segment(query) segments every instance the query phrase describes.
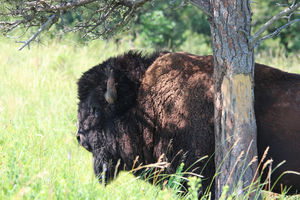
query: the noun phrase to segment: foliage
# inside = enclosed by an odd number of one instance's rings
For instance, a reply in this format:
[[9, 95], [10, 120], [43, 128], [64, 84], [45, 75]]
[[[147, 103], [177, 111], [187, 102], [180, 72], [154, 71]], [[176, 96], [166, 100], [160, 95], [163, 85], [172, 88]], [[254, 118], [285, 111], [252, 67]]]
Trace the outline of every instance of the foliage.
[[201, 187], [201, 179], [195, 176], [193, 177], [189, 177], [188, 180], [189, 190], [189, 194], [188, 198], [192, 200], [198, 200], [198, 192], [197, 192]]
[[145, 44], [143, 45], [148, 46], [156, 46], [162, 48], [160, 47], [168, 46], [169, 48], [173, 46], [172, 43], [172, 38], [177, 38], [176, 43], [180, 43], [182, 39], [182, 35], [179, 30], [177, 31], [173, 31], [174, 29], [177, 30], [176, 27], [176, 22], [170, 20], [164, 15], [163, 11], [159, 10], [154, 10], [156, 11], [146, 13], [140, 16], [140, 26], [137, 26], [137, 29], [140, 34], [141, 37], [146, 39], [143, 40]]
[[[211, 52], [210, 39], [210, 28], [205, 16], [200, 10], [189, 4], [179, 6], [174, 2], [158, 1], [151, 4], [147, 4], [136, 13], [136, 17], [134, 21], [124, 29], [113, 37], [117, 41], [122, 40], [122, 38], [130, 36], [135, 43], [140, 43], [144, 48], [165, 49], [176, 51], [181, 50], [180, 48], [182, 44], [191, 42], [197, 42], [193, 45], [205, 45], [209, 52]], [[82, 18], [80, 14], [76, 12], [68, 12], [63, 16], [63, 20], [56, 25], [55, 31], [52, 36], [57, 37], [56, 32], [62, 32], [62, 27], [67, 26], [73, 27], [76, 20], [80, 20]], [[88, 38], [80, 38], [82, 39], [86, 41]]]
[[[135, 37], [141, 37], [145, 47], [150, 46], [157, 48], [164, 48], [171, 49], [175, 51], [181, 50], [180, 47], [186, 43], [194, 43], [193, 51], [188, 51], [191, 52], [198, 53], [196, 48], [205, 45], [209, 53], [212, 53], [211, 47], [210, 28], [206, 16], [198, 9], [196, 7], [189, 4], [184, 6], [178, 5], [177, 1], [165, 2], [167, 1], [158, 1], [160, 2], [155, 2], [153, 6], [148, 6], [142, 9], [142, 11], [138, 13], [137, 18], [131, 28], [131, 33], [138, 35]], [[284, 48], [287, 53], [296, 53], [300, 51], [300, 36], [298, 33], [300, 30], [300, 26], [294, 24], [281, 32], [275, 39], [271, 39], [266, 41], [260, 45], [258, 51], [263, 51], [267, 49], [272, 49], [275, 51], [279, 48]], [[276, 2], [283, 3], [283, 0], [263, 1], [252, 3], [253, 11], [253, 25], [252, 32], [255, 33], [266, 21], [279, 12], [284, 9], [284, 7], [276, 6]], [[267, 31], [266, 34], [270, 34], [275, 29], [287, 22], [287, 19], [282, 19], [276, 23], [273, 28]], [[290, 20], [294, 19], [299, 14], [295, 13]], [[177, 3], [175, 5], [171, 3], [173, 2]], [[156, 15], [159, 11], [159, 16]], [[158, 20], [161, 23], [157, 23]]]
[[163, 2], [155, 2], [155, 4], [145, 8], [139, 13], [137, 18], [132, 28], [131, 32], [137, 36], [143, 38], [144, 46], [153, 46], [157, 48], [165, 48], [174, 50], [178, 50], [181, 45], [195, 34], [196, 37], [201, 37], [205, 40], [201, 41], [205, 43], [210, 43], [210, 28], [205, 16], [198, 9], [191, 5], [182, 6], [176, 7], [177, 5], [173, 3]]
[[[186, 43], [194, 43], [193, 52], [198, 53], [197, 46], [206, 46], [207, 52], [212, 53], [209, 25], [205, 15], [199, 9], [192, 5], [180, 0], [164, 1], [138, 1], [144, 6], [139, 9], [131, 5], [127, 5], [125, 0], [111, 0], [104, 3], [100, 0], [96, 0], [91, 3], [82, 7], [74, 7], [74, 10], [62, 9], [56, 13], [60, 17], [55, 19], [57, 23], [51, 32], [52, 38], [59, 36], [61, 37], [64, 33], [72, 31], [77, 31], [81, 32], [80, 40], [96, 39], [102, 36], [111, 37], [113, 32], [115, 40], [120, 40], [130, 34], [133, 41], [138, 41], [143, 47], [161, 49], [166, 49], [176, 51], [181, 50], [180, 47]], [[260, 45], [258, 51], [270, 49], [284, 48], [287, 53], [296, 53], [300, 51], [300, 26], [294, 24], [280, 33], [277, 40], [268, 40]], [[16, 8], [16, 5], [22, 5], [27, 13], [27, 16], [37, 16], [35, 20], [26, 22], [23, 27], [27, 27], [29, 23], [37, 26], [30, 31], [31, 35], [35, 31], [46, 21], [50, 14], [46, 12], [42, 9], [36, 13], [32, 12], [26, 3], [28, 1], [19, 1], [1, 0], [0, 8], [0, 22], [10, 19], [11, 22], [23, 19], [20, 15], [3, 15], [1, 13], [7, 12], [7, 8], [11, 9]], [[273, 0], [271, 1], [261, 1], [252, 3], [253, 13], [253, 33], [257, 31], [264, 23], [274, 15], [286, 7], [280, 6], [276, 6], [276, 3], [286, 4], [289, 1], [283, 0]], [[272, 28], [265, 33], [270, 33], [283, 24], [288, 20], [283, 18], [274, 24]], [[54, 5], [65, 1], [42, 1], [50, 5]], [[297, 12], [289, 18], [291, 20], [299, 16]], [[0, 24], [0, 28], [7, 31], [6, 26]], [[6, 34], [13, 35], [10, 29]], [[110, 6], [115, 9], [109, 11]], [[27, 34], [24, 38], [30, 38]], [[40, 8], [46, 8], [41, 5]], [[118, 22], [124, 22], [122, 25]]]

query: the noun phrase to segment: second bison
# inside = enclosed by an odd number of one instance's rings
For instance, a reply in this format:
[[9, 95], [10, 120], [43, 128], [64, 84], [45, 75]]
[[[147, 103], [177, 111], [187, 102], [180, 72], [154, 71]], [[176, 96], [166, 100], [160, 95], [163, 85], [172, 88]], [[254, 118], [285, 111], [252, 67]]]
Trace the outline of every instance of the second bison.
[[[105, 181], [113, 179], [118, 166], [130, 170], [134, 165], [155, 163], [164, 153], [166, 161], [171, 163], [167, 169], [167, 173], [174, 173], [181, 162], [185, 163], [186, 169], [205, 176], [202, 183], [204, 189], [208, 186], [215, 173], [214, 159], [204, 160], [192, 165], [205, 155], [212, 156], [215, 150], [213, 115], [214, 111], [213, 100], [214, 95], [213, 84], [213, 56], [198, 56], [185, 53], [159, 53], [146, 57], [130, 52], [121, 56], [109, 59], [103, 63], [85, 72], [78, 82], [78, 95], [79, 99], [78, 114], [79, 127], [77, 135], [78, 142], [93, 154], [95, 175], [99, 176], [102, 171], [106, 171]], [[257, 134], [259, 161], [265, 149], [270, 146], [269, 156], [274, 160], [274, 166], [285, 159], [287, 163], [275, 171], [272, 175], [272, 183], [286, 170], [300, 171], [300, 160], [298, 156], [300, 149], [300, 75], [286, 73], [260, 64], [255, 64], [255, 110], [257, 122]], [[300, 191], [300, 176], [292, 175], [284, 175], [276, 185], [274, 191], [280, 192], [280, 184], [292, 186], [291, 192]]]

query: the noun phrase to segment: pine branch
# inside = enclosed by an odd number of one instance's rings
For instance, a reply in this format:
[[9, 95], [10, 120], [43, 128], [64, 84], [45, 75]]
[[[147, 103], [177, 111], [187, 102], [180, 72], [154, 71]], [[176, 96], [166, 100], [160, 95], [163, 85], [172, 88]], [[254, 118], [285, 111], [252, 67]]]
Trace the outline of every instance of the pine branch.
[[[276, 15], [274, 16], [261, 27], [254, 35], [250, 40], [250, 48], [254, 48], [263, 40], [260, 39], [265, 38], [264, 40], [268, 38], [263, 37], [262, 38], [263, 33], [267, 30], [277, 21], [282, 18], [287, 16], [288, 14], [290, 17], [290, 14], [296, 11], [300, 7], [300, 3], [299, 1], [296, 5], [295, 0], [292, 5], [287, 8]], [[285, 25], [276, 30], [275, 32], [279, 31], [277, 34], [284, 28], [285, 28], [293, 23], [287, 22], [289, 23], [285, 24], [288, 26], [285, 26]], [[294, 21], [294, 20], [293, 24], [299, 20]], [[260, 40], [260, 41], [258, 44], [257, 42]], [[275, 33], [274, 35], [276, 35]], [[269, 38], [271, 37], [267, 37]]]
[[286, 28], [292, 24], [300, 21], [300, 19], [295, 19], [282, 26], [278, 28], [273, 32], [272, 33], [265, 36], [257, 40], [255, 44], [253, 44], [253, 48], [255, 48], [259, 45], [260, 45], [261, 42], [267, 39], [277, 36], [282, 30]]
[[[105, 37], [112, 33], [117, 31], [129, 23], [130, 19], [134, 16], [134, 12], [140, 7], [141, 7], [147, 2], [153, 0], [62, 0], [58, 1], [40, 0], [35, 1], [29, 0], [21, 1], [15, 5], [6, 8], [6, 14], [10, 14], [13, 18], [6, 18], [8, 21], [0, 21], [0, 30], [4, 35], [8, 36], [7, 33], [18, 28], [27, 28], [27, 30], [33, 27], [41, 26], [41, 29], [27, 41], [21, 43], [25, 44], [19, 49], [22, 49], [26, 46], [40, 34], [45, 29], [45, 25], [44, 22], [50, 20], [52, 25], [58, 21], [58, 17], [61, 16], [61, 21], [63, 24], [63, 15], [68, 12], [76, 12], [76, 10], [82, 12], [86, 9], [88, 10], [83, 16], [81, 20], [75, 21], [73, 27], [68, 29], [68, 32], [82, 31], [84, 35], [93, 38]], [[49, 20], [47, 16], [51, 16], [54, 14], [58, 16]], [[14, 18], [19, 19], [14, 21], [10, 21]], [[0, 13], [0, 17], [5, 15]]]
[[55, 17], [57, 15], [53, 14], [48, 18], [48, 19], [38, 30], [35, 34], [26, 41], [25, 42], [21, 42], [19, 43], [24, 43], [24, 45], [22, 45], [19, 49], [20, 51], [25, 47], [28, 45], [28, 47], [30, 43], [44, 30]]
[[61, 10], [65, 10], [74, 9], [72, 8], [83, 6], [91, 3], [96, 1], [98, 0], [80, 0], [63, 3], [55, 5], [50, 5], [45, 2], [46, 1], [41, 0], [40, 1], [28, 2], [25, 3], [26, 5], [31, 6], [35, 8], [37, 12], [55, 12]]

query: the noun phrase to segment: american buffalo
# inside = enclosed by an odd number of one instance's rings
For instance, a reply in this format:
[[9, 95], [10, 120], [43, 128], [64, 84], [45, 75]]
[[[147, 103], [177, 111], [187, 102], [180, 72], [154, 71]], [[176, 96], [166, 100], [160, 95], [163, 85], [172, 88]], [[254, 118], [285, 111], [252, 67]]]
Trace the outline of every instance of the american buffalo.
[[[155, 163], [163, 153], [166, 161], [171, 163], [166, 173], [174, 173], [181, 162], [185, 162], [185, 167], [196, 173], [201, 173], [204, 177], [202, 184], [205, 188], [210, 182], [215, 172], [214, 159], [203, 160], [193, 165], [197, 160], [206, 155], [212, 156], [214, 152], [213, 95], [213, 56], [198, 56], [185, 53], [156, 53], [150, 56], [143, 56], [138, 53], [130, 52], [121, 56], [109, 59], [84, 73], [78, 82], [78, 96], [80, 101], [78, 105], [78, 117], [79, 127], [77, 135], [78, 142], [94, 155], [94, 171], [97, 176], [106, 171], [105, 181], [111, 180], [119, 169], [131, 170], [134, 165]], [[287, 73], [261, 64], [255, 64], [255, 110], [257, 122], [258, 139], [258, 152], [260, 160], [265, 149], [270, 146], [268, 156], [274, 160], [273, 167], [283, 160], [287, 162], [272, 174], [272, 183], [286, 170], [300, 171], [300, 160], [298, 153], [300, 153], [300, 75]], [[291, 192], [300, 191], [300, 176], [294, 175], [284, 175], [276, 185], [274, 191], [280, 192], [280, 184], [292, 186]]]

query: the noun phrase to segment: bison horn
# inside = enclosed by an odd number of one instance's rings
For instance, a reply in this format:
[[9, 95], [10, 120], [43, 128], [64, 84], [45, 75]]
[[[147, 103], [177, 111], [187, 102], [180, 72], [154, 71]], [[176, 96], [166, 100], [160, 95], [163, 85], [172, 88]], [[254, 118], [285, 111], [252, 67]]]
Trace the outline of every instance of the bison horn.
[[107, 89], [104, 95], [105, 98], [108, 103], [111, 104], [115, 103], [115, 102], [117, 99], [117, 93], [115, 81], [114, 76], [113, 70], [110, 70], [109, 76], [107, 82]]

